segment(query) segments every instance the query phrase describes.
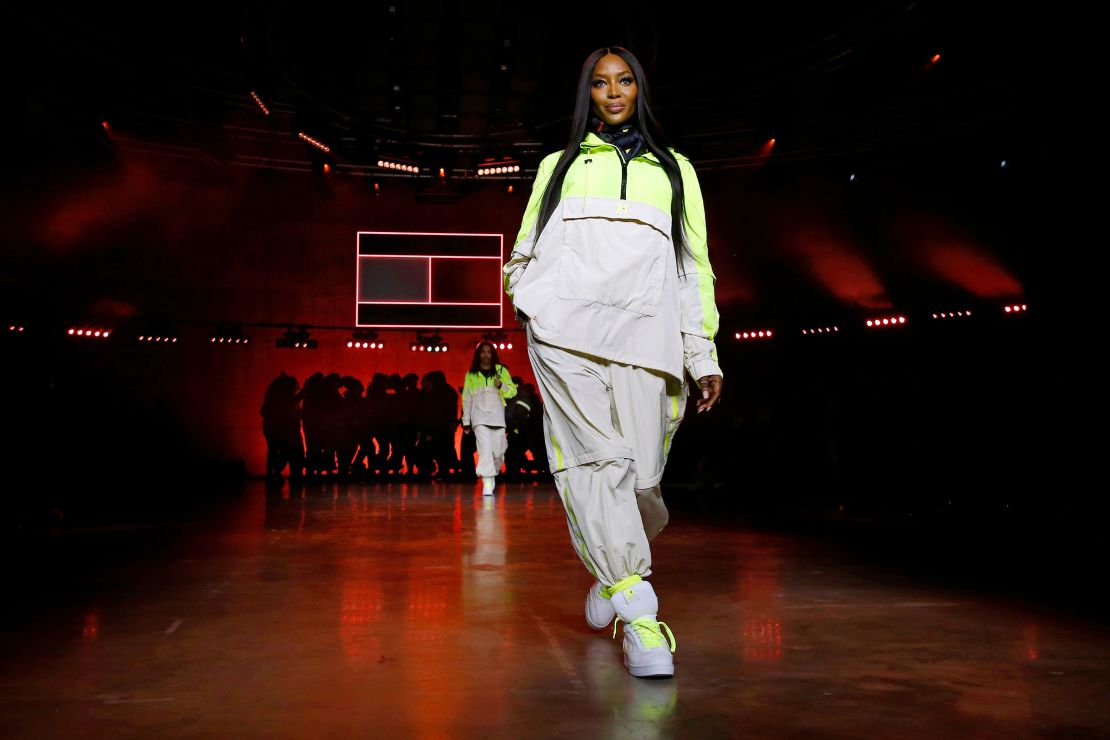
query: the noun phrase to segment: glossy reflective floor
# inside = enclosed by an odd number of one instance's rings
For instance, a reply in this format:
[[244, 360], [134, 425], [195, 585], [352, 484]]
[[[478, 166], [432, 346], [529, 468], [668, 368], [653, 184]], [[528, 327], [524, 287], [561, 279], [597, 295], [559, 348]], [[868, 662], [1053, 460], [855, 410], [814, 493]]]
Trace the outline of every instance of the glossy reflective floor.
[[3, 737], [631, 737], [1082, 737], [1110, 735], [1110, 633], [1104, 626], [999, 598], [922, 585], [894, 568], [870, 564], [819, 541], [676, 512], [654, 547], [654, 583], [678, 643], [674, 680], [633, 679], [620, 663], [620, 641], [586, 627], [580, 609], [590, 578], [571, 550], [561, 506], [550, 484], [502, 484], [493, 499], [482, 499], [473, 485], [330, 485], [268, 495], [260, 481], [232, 501], [180, 528], [144, 524], [70, 534], [74, 577], [42, 585], [34, 604], [25, 604], [3, 636], [0, 733]]

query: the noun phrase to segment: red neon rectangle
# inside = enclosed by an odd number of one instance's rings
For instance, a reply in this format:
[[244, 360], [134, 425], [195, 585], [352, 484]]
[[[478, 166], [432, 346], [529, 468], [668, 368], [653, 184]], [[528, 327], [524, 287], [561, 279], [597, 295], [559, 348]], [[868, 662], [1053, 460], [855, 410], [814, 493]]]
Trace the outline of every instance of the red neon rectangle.
[[[490, 328], [500, 328], [502, 324], [502, 289], [503, 235], [482, 233], [361, 231], [356, 233], [356, 326]], [[412, 315], [409, 321], [400, 318], [404, 315]], [[474, 236], [472, 247], [466, 240]], [[483, 312], [481, 316], [474, 314], [477, 309]]]

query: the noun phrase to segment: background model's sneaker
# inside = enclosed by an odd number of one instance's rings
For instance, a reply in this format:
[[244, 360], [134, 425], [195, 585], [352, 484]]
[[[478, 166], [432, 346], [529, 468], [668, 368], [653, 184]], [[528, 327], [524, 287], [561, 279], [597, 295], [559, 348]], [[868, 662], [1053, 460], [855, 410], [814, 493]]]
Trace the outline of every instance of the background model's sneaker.
[[601, 630], [608, 626], [616, 615], [616, 611], [610, 599], [600, 582], [595, 580], [587, 595], [585, 603], [585, 615], [588, 625], [595, 630]]

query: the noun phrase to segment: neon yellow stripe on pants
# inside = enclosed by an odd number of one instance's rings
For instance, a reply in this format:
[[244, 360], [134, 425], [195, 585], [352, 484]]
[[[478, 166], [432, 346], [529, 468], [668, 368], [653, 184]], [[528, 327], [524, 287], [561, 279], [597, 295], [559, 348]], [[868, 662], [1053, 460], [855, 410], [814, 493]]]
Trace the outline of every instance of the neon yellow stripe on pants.
[[[665, 434], [664, 443], [664, 459], [669, 453], [669, 447], [673, 437], [673, 433], [675, 430], [671, 429]], [[677, 420], [679, 414], [678, 401], [678, 396], [673, 396], [672, 398], [673, 414], [671, 418], [672, 420]]]
[[563, 470], [565, 483], [564, 489], [561, 493], [564, 504], [574, 531], [574, 537], [577, 541], [581, 558], [588, 569], [594, 577], [598, 578], [597, 570], [585, 547], [585, 541], [575, 515], [569, 496], [569, 477], [566, 473], [563, 464], [563, 456], [553, 432], [551, 434], [551, 440], [556, 453], [557, 469]]

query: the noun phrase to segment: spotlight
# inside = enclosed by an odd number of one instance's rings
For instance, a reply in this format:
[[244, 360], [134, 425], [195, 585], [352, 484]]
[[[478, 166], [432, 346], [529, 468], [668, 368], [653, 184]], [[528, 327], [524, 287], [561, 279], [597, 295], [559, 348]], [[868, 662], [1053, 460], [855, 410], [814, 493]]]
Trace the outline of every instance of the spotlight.
[[303, 132], [298, 132], [298, 137], [313, 146], [326, 153], [330, 153], [330, 147]]
[[249, 337], [244, 334], [241, 328], [235, 325], [221, 325], [217, 330], [210, 338], [210, 343], [233, 344], [244, 344], [249, 343]]
[[448, 346], [438, 334], [426, 335], [418, 333], [416, 342], [410, 344], [410, 351], [431, 352], [448, 352]]
[[947, 311], [932, 314], [932, 318], [939, 320], [957, 318], [966, 318], [971, 316], [972, 312], [969, 310], [959, 310], [955, 311]]
[[1012, 304], [1004, 307], [1004, 311], [1007, 313], [1019, 313], [1027, 311], [1027, 304]]
[[352, 333], [351, 338], [347, 343], [347, 348], [356, 349], [384, 349], [384, 344], [377, 341], [378, 335], [376, 332], [367, 330], [359, 330]]
[[512, 344], [508, 341], [509, 337], [504, 331], [491, 331], [483, 334], [481, 338], [474, 346], [476, 347], [483, 341], [491, 343], [496, 350], [500, 351], [512, 350]]
[[67, 336], [75, 336], [83, 338], [105, 339], [110, 336], [111, 330], [107, 328], [93, 327], [86, 326], [72, 327], [67, 330]]
[[419, 168], [414, 162], [400, 158], [394, 157], [383, 157], [377, 161], [377, 166], [384, 169], [399, 171], [411, 174], [419, 174]]
[[887, 326], [898, 326], [906, 323], [906, 318], [901, 315], [897, 316], [893, 316], [871, 319], [866, 319], [866, 326], [873, 328]]
[[306, 327], [302, 327], [298, 330], [291, 327], [285, 331], [283, 335], [275, 340], [275, 344], [277, 348], [309, 349], [316, 349], [318, 344], [317, 339], [312, 339], [310, 333]]
[[251, 91], [250, 95], [262, 112], [266, 116], [270, 115], [270, 111], [266, 105], [263, 102], [260, 97], [255, 91]]
[[519, 162], [507, 158], [502, 160], [487, 159], [477, 167], [477, 176], [481, 177], [495, 175], [506, 175], [519, 173], [521, 169]]
[[802, 329], [802, 335], [831, 334], [839, 332], [839, 327], [835, 325], [831, 326], [822, 326], [804, 329]]
[[741, 340], [750, 340], [767, 339], [772, 338], [773, 334], [771, 330], [768, 329], [764, 330], [755, 330], [735, 333], [735, 338]]

